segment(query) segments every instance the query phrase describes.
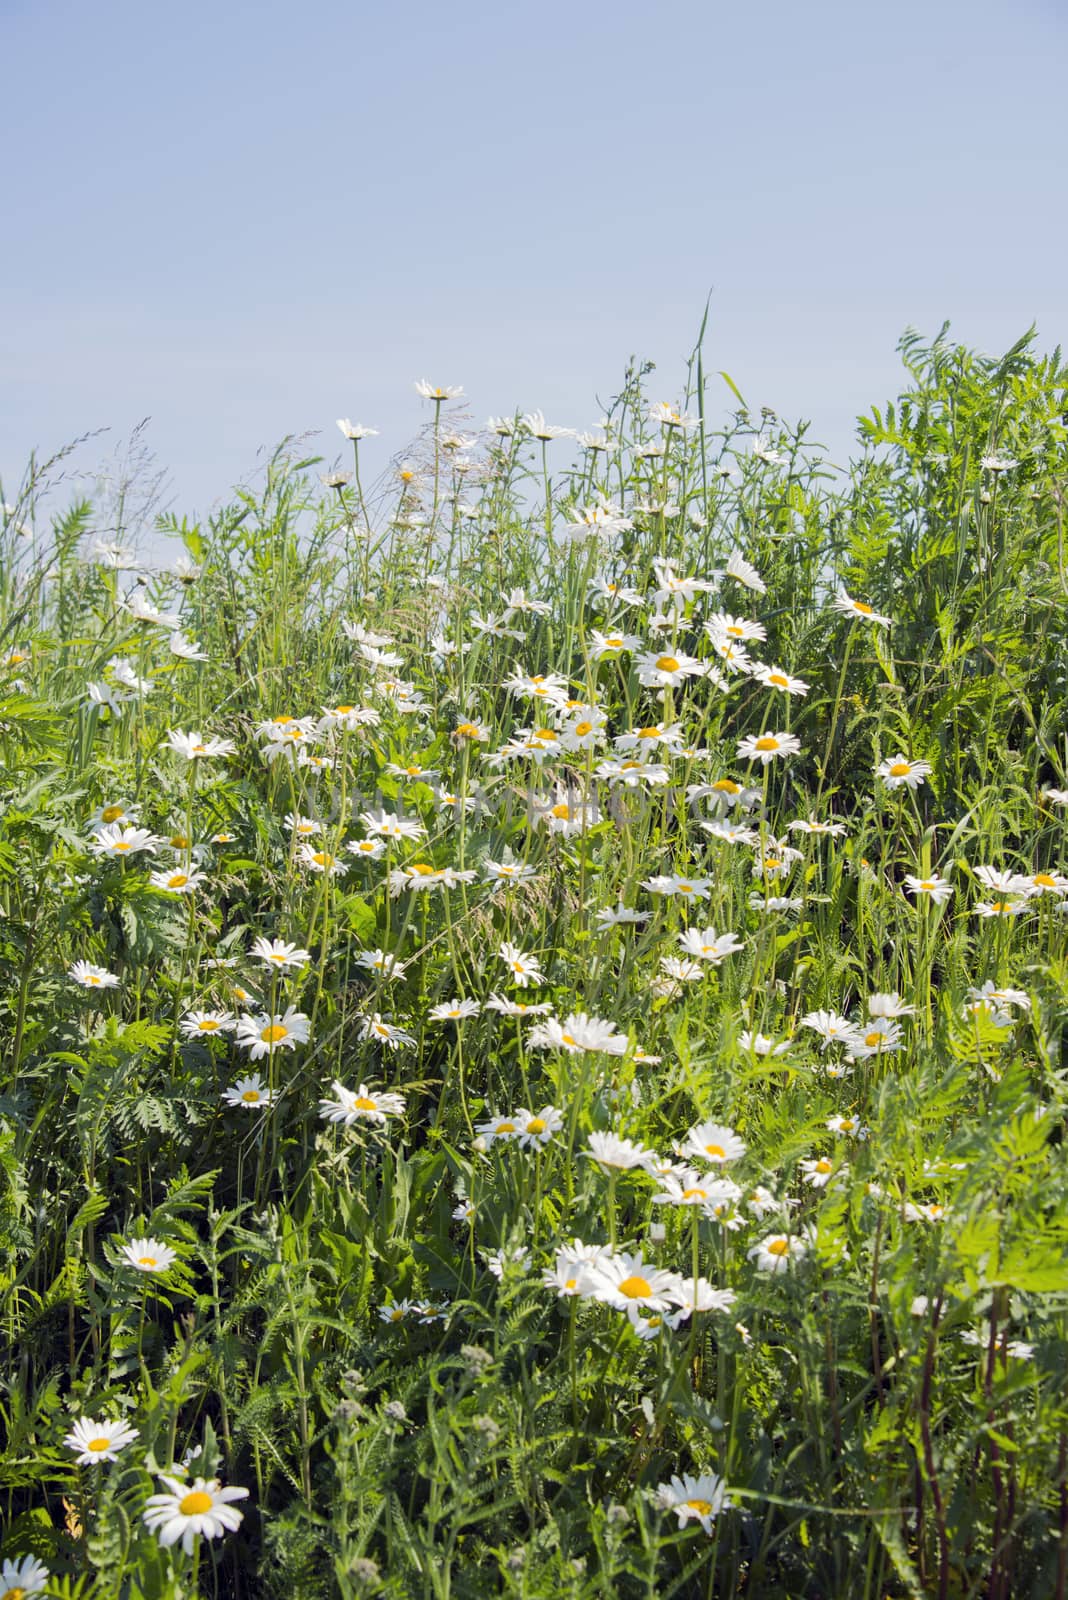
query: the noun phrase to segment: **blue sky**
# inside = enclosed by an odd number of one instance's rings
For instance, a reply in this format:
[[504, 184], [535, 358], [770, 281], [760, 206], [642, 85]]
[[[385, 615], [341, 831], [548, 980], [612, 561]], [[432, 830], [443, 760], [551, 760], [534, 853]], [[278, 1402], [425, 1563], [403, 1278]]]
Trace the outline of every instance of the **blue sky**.
[[[933, 333], [946, 317], [966, 343], [998, 351], [1036, 320], [1044, 347], [1068, 339], [1068, 217], [1062, 113], [1068, 61], [1068, 17], [1061, 0], [910, 0], [872, 8], [837, 0], [752, 5], [581, 0], [524, 5], [193, 0], [169, 7], [124, 1], [0, 0], [3, 249], [0, 253], [0, 467], [9, 493], [31, 447], [47, 452], [83, 431], [108, 424], [114, 442], [143, 417], [178, 508], [205, 510], [283, 434], [317, 430], [329, 458], [344, 449], [333, 420], [344, 414], [383, 429], [365, 449], [370, 471], [403, 447], [427, 417], [412, 380], [465, 385], [473, 418], [540, 406], [555, 423], [591, 426], [633, 352], [657, 361], [656, 397], [673, 398], [710, 290], [707, 366], [729, 370], [751, 403], [806, 417], [838, 457], [849, 451], [854, 413], [897, 390], [896, 339], [908, 324]], [[98, 440], [77, 458], [90, 466], [111, 446]]]

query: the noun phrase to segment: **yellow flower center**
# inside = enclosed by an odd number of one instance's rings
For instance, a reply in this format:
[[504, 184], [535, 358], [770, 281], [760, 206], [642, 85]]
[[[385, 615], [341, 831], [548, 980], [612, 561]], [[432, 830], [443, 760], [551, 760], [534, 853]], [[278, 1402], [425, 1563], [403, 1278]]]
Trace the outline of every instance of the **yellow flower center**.
[[99, 986], [102, 981], [96, 974], [88, 974], [85, 979], [86, 984], [89, 986]]
[[8, 1588], [1, 1597], [0, 1595], [0, 1600], [23, 1600], [27, 1593], [26, 1588], [19, 1586]]
[[121, 818], [124, 814], [124, 807], [120, 805], [111, 805], [103, 809], [101, 813], [101, 819], [103, 823], [110, 824]]
[[402, 469], [399, 475], [402, 482], [407, 483], [413, 481], [415, 474], [411, 469]]
[[262, 1041], [273, 1044], [287, 1038], [289, 1030], [283, 1024], [271, 1024], [261, 1031], [259, 1036]]
[[137, 1258], [137, 1265], [148, 1268], [155, 1268], [157, 1264], [157, 1258], [150, 1255], [145, 1255]]
[[562, 1042], [567, 1045], [574, 1048], [580, 1048], [575, 1038], [571, 1035], [567, 1033], [562, 1033], [561, 1038]]
[[777, 1238], [770, 1241], [767, 1246], [768, 1253], [778, 1257], [784, 1256], [788, 1253], [789, 1247], [788, 1241], [783, 1238]]
[[707, 1197], [707, 1191], [699, 1187], [685, 1189], [682, 1193], [682, 1199], [686, 1200], [699, 1198], [703, 1199]]
[[175, 873], [168, 878], [167, 883], [169, 888], [180, 888], [185, 886], [189, 880], [187, 875], [180, 873]]
[[567, 820], [570, 816], [570, 806], [565, 802], [561, 802], [551, 808], [550, 814], [555, 818], [562, 820]]
[[631, 1275], [621, 1281], [618, 1287], [620, 1294], [629, 1299], [648, 1297], [652, 1295], [651, 1285], [643, 1276]]
[[693, 885], [688, 882], [680, 882], [677, 886], [678, 892], [684, 894], [689, 894], [693, 892]]
[[624, 641], [622, 637], [618, 636], [606, 637], [605, 644], [606, 648], [619, 649], [623, 647]]
[[829, 1173], [832, 1169], [832, 1163], [826, 1158], [822, 1158], [816, 1162], [815, 1170], [817, 1173], [824, 1174]]
[[251, 1104], [258, 1103], [261, 1098], [260, 1091], [253, 1089], [246, 1089], [241, 1096], [242, 1101]]
[[131, 844], [127, 841], [120, 840], [114, 843], [114, 850], [117, 852], [128, 852], [131, 848]]
[[588, 721], [582, 721], [575, 725], [574, 733], [578, 737], [583, 737], [589, 734], [593, 728], [593, 724]]
[[724, 778], [715, 782], [711, 787], [715, 790], [733, 795], [740, 793], [741, 786], [732, 780]]
[[353, 1102], [354, 1108], [363, 1111], [373, 1111], [377, 1110], [377, 1106], [376, 1102], [373, 1098], [366, 1096], [357, 1096]]
[[455, 731], [457, 736], [472, 738], [478, 738], [480, 734], [480, 729], [474, 723], [463, 723], [458, 725]]
[[207, 1033], [218, 1031], [219, 1027], [219, 1023], [216, 1019], [210, 1018], [206, 1018], [200, 1020], [197, 1024], [198, 1030]]
[[864, 1040], [865, 1045], [870, 1048], [877, 1048], [884, 1036], [880, 1031], [876, 1030], [865, 1035]]
[[724, 629], [725, 633], [733, 637], [738, 638], [744, 637], [744, 632], [743, 628], [737, 625], [730, 625]]
[[271, 719], [273, 724], [279, 726], [284, 726], [293, 721], [292, 717], [283, 713]]
[[347, 715], [356, 709], [353, 705], [347, 704], [338, 705], [334, 710], [334, 714], [340, 716]]
[[780, 858], [771, 857], [765, 859], [763, 863], [765, 870], [775, 870], [782, 866], [782, 862]]
[[333, 864], [333, 858], [328, 852], [318, 851], [313, 853], [312, 859], [315, 864], [321, 866], [328, 866]]
[[1011, 908], [1011, 902], [1004, 900], [997, 900], [992, 903], [992, 908], [994, 912], [1000, 914], [1008, 912]]
[[399, 1308], [393, 1308], [390, 1314], [390, 1321], [397, 1322], [403, 1319], [405, 1314], [403, 1310]]
[[691, 1498], [686, 1501], [685, 1505], [696, 1512], [699, 1516], [703, 1516], [711, 1514], [713, 1510], [712, 1504], [705, 1500], [698, 1498]]
[[516, 1128], [513, 1122], [505, 1120], [497, 1124], [494, 1131], [497, 1135], [501, 1135], [515, 1132]]
[[722, 1159], [726, 1159], [726, 1153], [724, 1148], [720, 1144], [711, 1143], [705, 1145], [704, 1149], [707, 1154]]
[[527, 1124], [525, 1132], [536, 1135], [542, 1133], [546, 1130], [547, 1124], [545, 1119], [539, 1117], [534, 1117]]
[[873, 614], [873, 608], [868, 604], [858, 601], [854, 601], [854, 606], [856, 610], [865, 615], [869, 615]]
[[407, 870], [410, 875], [423, 876], [429, 876], [434, 875], [435, 870], [432, 866], [425, 863], [417, 862], [410, 865]]
[[842, 1118], [840, 1124], [841, 1131], [851, 1132], [855, 1126], [854, 1119], [848, 1118]]
[[179, 1510], [182, 1515], [190, 1517], [204, 1514], [210, 1511], [213, 1505], [213, 1500], [211, 1495], [203, 1491], [196, 1490], [184, 1495], [179, 1504]]
[[902, 777], [908, 775], [911, 770], [911, 764], [907, 761], [899, 761], [891, 764], [890, 769], [891, 776], [898, 777]]
[[577, 1285], [577, 1280], [574, 1276], [565, 1280], [564, 1288], [569, 1289], [574, 1289]]
[[934, 880], [922, 880], [919, 885], [920, 891], [930, 891], [934, 889], [935, 885]]
[[1045, 873], [1038, 873], [1033, 877], [1032, 882], [1038, 887], [1056, 888], [1056, 880], [1052, 875]]
[[647, 726], [638, 730], [638, 738], [653, 739], [659, 737], [660, 733], [659, 727], [653, 726]]
[[669, 655], [665, 655], [657, 658], [655, 665], [659, 671], [673, 673], [679, 670], [679, 663], [677, 659]]
[[755, 746], [756, 750], [762, 752], [776, 751], [779, 747], [779, 741], [773, 736], [763, 736], [757, 739]]
[[106, 1451], [110, 1448], [111, 1442], [109, 1438], [101, 1436], [89, 1441], [86, 1446], [86, 1450], [96, 1453], [100, 1453]]

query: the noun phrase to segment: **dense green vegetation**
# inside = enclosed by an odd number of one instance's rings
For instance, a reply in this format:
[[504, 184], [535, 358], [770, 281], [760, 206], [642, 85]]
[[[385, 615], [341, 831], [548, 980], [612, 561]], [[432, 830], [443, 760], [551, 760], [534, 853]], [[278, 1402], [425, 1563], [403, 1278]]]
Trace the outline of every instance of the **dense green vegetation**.
[[279, 450], [261, 483], [202, 523], [159, 519], [187, 552], [175, 570], [137, 569], [127, 495], [70, 504], [44, 529], [49, 470], [36, 465], [8, 500], [0, 545], [0, 1170], [0, 1594], [100, 1597], [722, 1597], [1065, 1597], [1068, 1593], [1068, 1198], [1063, 1139], [1068, 1090], [1068, 572], [1066, 370], [1025, 338], [999, 361], [957, 347], [905, 338], [906, 392], [861, 420], [848, 473], [694, 354], [669, 405], [634, 365], [598, 430], [568, 442], [535, 414], [466, 433], [462, 398], [424, 390], [430, 420], [410, 459], [365, 485], [357, 429], [341, 472]]

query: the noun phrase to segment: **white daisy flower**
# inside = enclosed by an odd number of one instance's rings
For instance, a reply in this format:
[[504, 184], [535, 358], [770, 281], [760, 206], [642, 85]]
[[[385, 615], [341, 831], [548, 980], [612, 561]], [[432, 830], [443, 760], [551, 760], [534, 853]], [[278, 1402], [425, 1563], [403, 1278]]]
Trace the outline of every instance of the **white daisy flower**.
[[126, 1264], [145, 1274], [166, 1273], [177, 1259], [177, 1252], [170, 1246], [153, 1238], [141, 1236], [132, 1239], [123, 1245], [120, 1252]]
[[732, 1508], [733, 1502], [728, 1498], [723, 1480], [713, 1473], [696, 1476], [688, 1474], [674, 1475], [669, 1482], [658, 1485], [656, 1492], [657, 1502], [662, 1509], [677, 1514], [680, 1529], [692, 1520], [698, 1521], [706, 1534], [711, 1535], [715, 1518], [721, 1511]]
[[190, 1484], [161, 1473], [160, 1479], [167, 1491], [150, 1496], [146, 1502], [143, 1520], [147, 1528], [156, 1534], [161, 1546], [167, 1548], [179, 1542], [186, 1554], [191, 1554], [198, 1535], [212, 1540], [237, 1529], [244, 1515], [232, 1504], [247, 1497], [249, 1490], [243, 1487], [223, 1488], [217, 1479], [206, 1480], [197, 1476]]
[[238, 1079], [224, 1090], [221, 1097], [228, 1107], [248, 1110], [265, 1109], [274, 1102], [276, 1095], [262, 1080], [258, 1072]]
[[66, 1435], [62, 1442], [76, 1452], [76, 1465], [88, 1465], [117, 1460], [120, 1451], [139, 1437], [139, 1429], [129, 1427], [124, 1421], [94, 1420], [83, 1416], [72, 1425], [71, 1432]]
[[239, 1047], [249, 1050], [250, 1059], [254, 1061], [279, 1049], [291, 1050], [308, 1041], [310, 1036], [310, 1017], [291, 1006], [281, 1015], [261, 1015], [239, 1018], [236, 1029], [236, 1042]]
[[332, 1085], [335, 1097], [319, 1100], [319, 1115], [330, 1121], [351, 1126], [360, 1121], [367, 1121], [379, 1125], [384, 1124], [389, 1116], [403, 1115], [405, 1107], [404, 1095], [392, 1092], [375, 1092], [362, 1082], [354, 1092], [335, 1079]]

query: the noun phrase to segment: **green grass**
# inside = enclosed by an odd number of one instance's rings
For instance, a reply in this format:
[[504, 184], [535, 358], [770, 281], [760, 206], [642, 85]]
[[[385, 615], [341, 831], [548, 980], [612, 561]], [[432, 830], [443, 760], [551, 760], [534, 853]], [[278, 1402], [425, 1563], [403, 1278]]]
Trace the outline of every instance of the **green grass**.
[[[197, 570], [149, 573], [140, 593], [180, 622], [207, 660], [172, 655], [168, 632], [129, 611], [134, 575], [93, 553], [95, 540], [130, 543], [136, 494], [107, 507], [73, 503], [43, 531], [49, 468], [31, 468], [0, 541], [0, 1060], [1, 1557], [47, 1566], [49, 1595], [96, 1597], [704, 1597], [1063, 1599], [1068, 1592], [1068, 1197], [1063, 1144], [1068, 1004], [1068, 630], [1066, 369], [1025, 337], [1000, 361], [955, 346], [945, 329], [931, 344], [905, 337], [906, 393], [862, 419], [849, 472], [832, 472], [801, 426], [752, 415], [695, 348], [676, 402], [694, 426], [663, 426], [634, 364], [610, 407], [606, 450], [514, 431], [454, 446], [456, 402], [438, 402], [408, 465], [372, 485], [356, 474], [330, 487], [280, 449], [262, 482], [201, 524], [162, 518]], [[164, 1548], [142, 1514], [158, 1477], [199, 1450], [188, 1472], [249, 1490], [226, 1537]], [[637, 1251], [654, 1267], [734, 1295], [658, 1329], [615, 1308], [605, 1282], [653, 1271], [619, 1258]], [[659, 781], [630, 786], [596, 774], [620, 734], [677, 723]], [[749, 654], [808, 686], [794, 695], [726, 666], [704, 621], [719, 612], [761, 624]], [[826, 1010], [868, 1036], [871, 995], [899, 997], [886, 1048], [848, 1052], [804, 1020]], [[616, 1134], [693, 1168], [679, 1183], [593, 1159], [592, 1134]], [[545, 1022], [486, 1006], [493, 995], [546, 1005], [573, 1040], [579, 1011], [608, 1024], [609, 1047], [572, 1053]], [[137, 1429], [115, 1460], [80, 1468], [64, 1437], [81, 1417]], [[254, 1040], [289, 1008], [298, 1043], [251, 1060], [238, 1032], [179, 1026], [194, 1010], [230, 1014]], [[711, 1119], [745, 1145], [723, 1165], [672, 1153], [693, 1126]], [[154, 848], [115, 855], [93, 848], [107, 806], [131, 811]], [[716, 1474], [729, 1500], [716, 1514], [707, 1480], [683, 1524], [657, 1493], [678, 1475]], [[335, 1082], [364, 1101], [401, 1094], [382, 1122], [326, 1120]], [[347, 850], [381, 809], [421, 825], [363, 858]], [[549, 1139], [486, 1138], [477, 1127], [548, 1107]], [[683, 934], [736, 934], [735, 952], [679, 971]], [[572, 711], [514, 693], [515, 674], [560, 674]], [[700, 667], [663, 691], [640, 681], [644, 651]], [[741, 741], [790, 734], [800, 751], [764, 765], [738, 755]], [[705, 584], [653, 622], [668, 564]], [[232, 743], [227, 754], [188, 761], [166, 741], [189, 730]], [[256, 937], [294, 943], [304, 962], [270, 969], [250, 953]], [[890, 787], [875, 769], [903, 757], [926, 765], [917, 787]], [[307, 717], [301, 737], [265, 760], [266, 725]], [[140, 1271], [124, 1250], [136, 1238], [165, 1247], [166, 1271]], [[317, 823], [308, 845], [346, 869], [318, 872], [286, 815]], [[557, 1254], [576, 1238], [603, 1251], [600, 1276]], [[635, 588], [643, 603], [611, 606], [590, 587], [601, 578]], [[616, 523], [567, 538], [584, 510], [609, 501]], [[707, 881], [706, 900], [647, 888], [656, 877]], [[266, 1104], [231, 1106], [225, 1092], [253, 1071]], [[119, 981], [94, 990], [70, 978], [74, 962], [94, 963]], [[519, 988], [503, 943], [537, 962], [540, 980]], [[723, 574], [733, 551], [754, 566], [767, 593]], [[908, 894], [905, 879], [951, 884], [944, 906]], [[719, 1210], [654, 1199], [710, 1186]], [[152, 874], [204, 874], [192, 894], [173, 893]], [[524, 882], [493, 886], [487, 861], [528, 869]], [[602, 657], [595, 636], [619, 631], [641, 643]], [[463, 1022], [430, 1014], [459, 997], [481, 1008]], [[381, 949], [405, 965], [392, 975], [359, 959]], [[643, 919], [607, 927], [597, 913], [623, 905]], [[501, 615], [516, 588], [545, 609]], [[745, 1047], [744, 1031], [786, 1046], [778, 1055]], [[725, 428], [706, 421], [727, 396], [738, 408]], [[891, 624], [835, 606], [843, 591]], [[984, 883], [983, 867], [1015, 876], [1007, 891]], [[739, 843], [703, 824], [747, 827]], [[341, 703], [376, 715], [325, 718]], [[391, 1047], [374, 1017], [407, 1035]], [[389, 641], [362, 647], [355, 624]]]

